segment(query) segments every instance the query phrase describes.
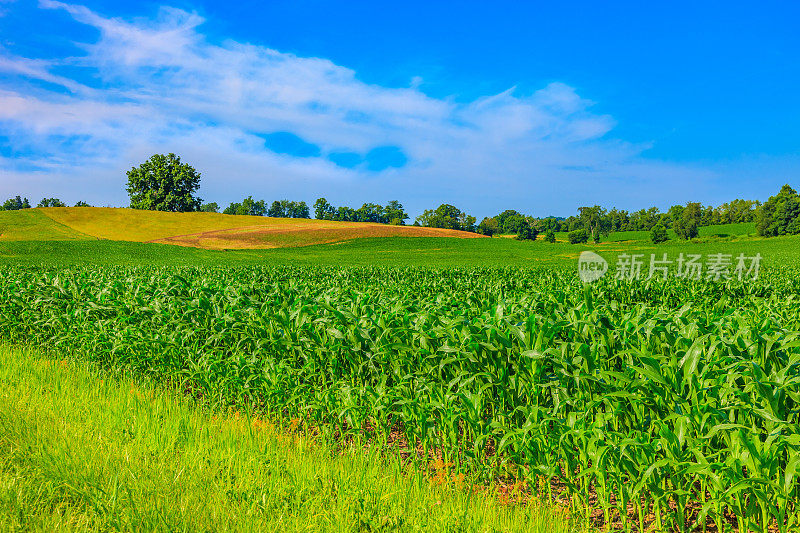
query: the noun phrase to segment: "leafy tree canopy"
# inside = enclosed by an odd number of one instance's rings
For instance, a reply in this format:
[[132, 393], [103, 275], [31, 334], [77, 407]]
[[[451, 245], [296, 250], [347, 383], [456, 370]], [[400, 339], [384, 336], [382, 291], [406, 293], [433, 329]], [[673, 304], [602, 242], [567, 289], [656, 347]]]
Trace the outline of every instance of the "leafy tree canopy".
[[395, 200], [390, 201], [385, 207], [381, 205], [372, 203], [364, 203], [360, 208], [356, 209], [345, 206], [337, 208], [333, 206], [324, 198], [318, 198], [314, 205], [314, 210], [315, 218], [323, 220], [330, 220], [360, 222], [369, 222], [399, 225], [404, 225], [409, 216], [404, 210], [403, 206], [399, 201]]
[[502, 232], [508, 234], [518, 234], [526, 229], [529, 225], [526, 219], [523, 215], [517, 213], [506, 217], [501, 224]]
[[324, 198], [318, 198], [314, 204], [314, 210], [315, 218], [319, 220], [332, 220], [336, 213], [336, 209]]
[[200, 175], [192, 166], [181, 162], [180, 158], [172, 153], [166, 155], [156, 154], [138, 167], [134, 167], [126, 173], [128, 178], [127, 191], [131, 199], [130, 207], [136, 209], [178, 212], [198, 211], [203, 201], [193, 195], [199, 189]]
[[651, 240], [654, 244], [658, 244], [664, 242], [668, 240], [668, 236], [666, 228], [660, 224], [656, 224], [651, 231], [650, 236]]
[[286, 200], [281, 200], [279, 201], [273, 201], [266, 214], [271, 217], [286, 218], [310, 218], [310, 211], [306, 203], [303, 201], [298, 202]]
[[477, 227], [476, 229], [477, 233], [488, 236], [492, 237], [490, 236], [500, 233], [500, 227], [496, 217], [485, 217]]
[[468, 215], [453, 205], [447, 204], [442, 204], [434, 210], [425, 210], [415, 221], [415, 225], [419, 225], [427, 227], [450, 229], [466, 231], [475, 231], [475, 217]]
[[43, 198], [36, 207], [66, 207], [66, 204], [60, 200], [56, 198]]
[[239, 203], [233, 202], [222, 212], [225, 214], [253, 216], [264, 216], [267, 212], [265, 200], [261, 200], [255, 201], [251, 196], [249, 196]]
[[696, 202], [689, 202], [682, 211], [680, 217], [673, 221], [673, 229], [680, 238], [687, 240], [698, 236], [698, 228], [702, 222], [702, 216], [703, 210], [701, 204]]
[[578, 229], [568, 233], [568, 239], [570, 244], [587, 243], [589, 236], [588, 232], [584, 229]]
[[22, 198], [19, 196], [14, 197], [5, 201], [0, 208], [0, 210], [10, 211], [11, 210], [17, 210], [31, 208], [30, 201], [26, 198]]
[[759, 235], [766, 236], [790, 235], [800, 233], [800, 195], [786, 183], [781, 189], [778, 194], [769, 198], [758, 210], [756, 221], [756, 228]]

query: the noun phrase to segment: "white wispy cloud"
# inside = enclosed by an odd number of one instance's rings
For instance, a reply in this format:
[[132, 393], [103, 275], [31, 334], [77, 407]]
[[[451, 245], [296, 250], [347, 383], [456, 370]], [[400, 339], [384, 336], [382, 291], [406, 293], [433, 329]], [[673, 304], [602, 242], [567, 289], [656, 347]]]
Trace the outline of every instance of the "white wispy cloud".
[[[686, 201], [680, 194], [681, 184], [693, 184], [696, 189], [717, 179], [713, 171], [647, 160], [640, 154], [648, 147], [613, 139], [614, 118], [593, 111], [593, 104], [568, 85], [554, 82], [528, 95], [514, 88], [467, 103], [425, 95], [421, 78], [412, 79], [409, 88], [389, 88], [360, 82], [355, 72], [323, 58], [300, 57], [255, 44], [233, 41], [213, 42], [202, 33], [202, 16], [163, 6], [153, 18], [129, 20], [99, 15], [84, 6], [41, 0], [40, 7], [65, 11], [77, 22], [99, 30], [97, 42], [79, 43], [84, 55], [47, 60], [20, 57], [0, 48], [0, 69], [9, 81], [0, 83], [0, 130], [18, 151], [0, 158], [0, 196], [13, 194], [77, 196], [100, 203], [124, 203], [124, 171], [155, 152], [177, 152], [203, 172], [203, 197], [224, 203], [248, 195], [270, 199], [286, 197], [309, 200], [325, 195], [332, 202], [354, 204], [398, 198], [414, 212], [447, 201], [478, 214], [490, 214], [500, 206], [542, 214], [571, 212], [577, 203], [641, 204], [659, 180], [671, 179], [670, 200]], [[398, 146], [409, 159], [405, 166], [372, 173], [365, 168], [345, 169], [325, 158], [332, 152], [364, 153], [379, 146]], [[321, 157], [298, 158], [267, 151], [261, 134], [286, 130], [321, 148]], [[94, 78], [86, 83], [58, 71], [63, 65], [91, 70]]]

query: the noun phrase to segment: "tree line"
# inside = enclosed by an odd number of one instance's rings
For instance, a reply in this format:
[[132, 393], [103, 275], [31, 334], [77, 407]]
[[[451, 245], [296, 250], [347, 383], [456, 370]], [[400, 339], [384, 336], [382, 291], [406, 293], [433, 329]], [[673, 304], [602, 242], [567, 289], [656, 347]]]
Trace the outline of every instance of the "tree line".
[[[714, 207], [695, 202], [671, 206], [665, 213], [654, 207], [631, 212], [615, 208], [608, 210], [598, 205], [580, 207], [577, 214], [569, 217], [535, 217], [512, 210], [506, 210], [492, 217], [485, 217], [477, 226], [475, 217], [450, 204], [442, 204], [435, 209], [426, 210], [414, 220], [414, 225], [474, 232], [489, 236], [497, 234], [512, 234], [521, 240], [534, 240], [542, 233], [547, 242], [555, 242], [556, 232], [566, 232], [570, 243], [587, 242], [590, 238], [597, 243], [611, 232], [649, 231], [654, 244], [668, 239], [667, 230], [671, 229], [679, 238], [690, 239], [698, 236], [698, 228], [712, 225], [755, 222], [758, 235], [769, 236], [800, 234], [800, 195], [787, 184], [774, 196], [762, 205], [759, 201], [739, 199]], [[130, 207], [136, 209], [185, 212], [190, 211], [220, 212], [216, 202], [205, 203], [193, 194], [199, 189], [200, 173], [173, 154], [155, 154], [144, 163], [127, 171]], [[404, 225], [409, 217], [400, 201], [392, 200], [386, 204], [364, 203], [361, 207], [333, 206], [324, 198], [318, 198], [313, 206], [314, 217], [320, 220], [363, 222]], [[221, 212], [227, 214], [292, 218], [311, 218], [311, 211], [304, 201], [275, 200], [268, 207], [265, 200], [256, 200], [249, 196], [240, 202], [233, 202]], [[0, 210], [13, 210], [31, 208], [30, 200], [17, 196], [0, 204]], [[65, 203], [56, 198], [43, 198], [36, 207], [65, 207]], [[88, 206], [86, 202], [80, 201], [75, 207]]]
[[[286, 218], [310, 218], [309, 208], [305, 202], [298, 202], [286, 200], [275, 200], [268, 208], [265, 200], [254, 200], [251, 195], [239, 202], [233, 202], [221, 212], [224, 214], [235, 215], [264, 216]], [[201, 205], [199, 211], [210, 212], [219, 212], [219, 205], [214, 202]]]
[[389, 201], [386, 206], [372, 203], [365, 203], [359, 208], [355, 209], [345, 206], [334, 207], [324, 198], [318, 198], [314, 205], [315, 219], [324, 220], [380, 223], [394, 225], [405, 225], [405, 221], [409, 218], [402, 204], [396, 200]]
[[[668, 238], [667, 230], [672, 229], [679, 238], [688, 239], [697, 237], [699, 227], [722, 224], [755, 222], [759, 235], [770, 236], [800, 233], [800, 200], [795, 190], [786, 185], [763, 205], [759, 201], [739, 199], [714, 207], [695, 202], [673, 206], [663, 213], [656, 207], [631, 212], [615, 208], [608, 210], [598, 205], [580, 207], [577, 214], [566, 218], [553, 217], [537, 218], [508, 209], [493, 217], [486, 217], [477, 226], [475, 217], [450, 204], [443, 204], [435, 209], [426, 210], [414, 220], [414, 225], [476, 232], [491, 236], [498, 233], [515, 234], [521, 240], [535, 240], [540, 233], [544, 233], [546, 241], [555, 242], [555, 232], [567, 232], [570, 243], [587, 242], [589, 238], [599, 242], [611, 232], [636, 231], [650, 231], [653, 242], [662, 242]], [[143, 164], [128, 171], [128, 191], [131, 197], [131, 207], [142, 209], [219, 211], [216, 203], [204, 204], [192, 194], [199, 188], [200, 174], [174, 154], [156, 154]], [[366, 203], [356, 210], [346, 206], [334, 207], [324, 198], [318, 198], [313, 207], [316, 219], [381, 223], [403, 225], [408, 217], [399, 201], [394, 200], [385, 205]], [[301, 218], [310, 218], [310, 211], [305, 203], [285, 200], [275, 201], [267, 209], [265, 201], [249, 197], [241, 202], [229, 205], [222, 213]]]
[[[11, 211], [24, 209], [28, 209], [32, 207], [28, 198], [23, 198], [18, 195], [16, 197], [8, 199], [0, 205], [0, 211]], [[36, 206], [37, 208], [46, 207], [67, 207], [67, 205], [58, 198], [43, 198]], [[89, 207], [88, 203], [79, 200], [73, 207]]]
[[566, 218], [558, 217], [537, 218], [525, 215], [513, 210], [507, 210], [493, 217], [485, 217], [475, 230], [485, 235], [504, 234], [516, 234], [519, 239], [535, 239], [538, 234], [544, 233], [546, 241], [554, 242], [556, 232], [566, 233], [570, 243], [601, 242], [610, 232], [639, 231], [649, 231], [653, 243], [666, 242], [669, 228], [681, 239], [690, 239], [698, 236], [700, 227], [736, 223], [756, 223], [757, 234], [765, 236], [800, 234], [800, 195], [788, 185], [784, 185], [780, 192], [763, 204], [754, 200], [737, 199], [717, 207], [705, 206], [698, 202], [689, 202], [684, 205], [674, 205], [663, 213], [656, 207], [631, 212], [614, 208], [608, 210], [598, 205], [578, 208], [578, 214]]

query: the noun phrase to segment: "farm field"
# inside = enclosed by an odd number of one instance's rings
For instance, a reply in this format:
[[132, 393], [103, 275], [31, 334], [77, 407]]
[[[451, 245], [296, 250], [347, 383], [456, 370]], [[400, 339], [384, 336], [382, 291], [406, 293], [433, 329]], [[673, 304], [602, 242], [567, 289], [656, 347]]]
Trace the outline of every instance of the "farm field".
[[391, 237], [361, 238], [337, 243], [259, 250], [236, 250], [222, 251], [161, 244], [100, 240], [76, 240], [0, 241], [0, 264], [31, 265], [77, 265], [86, 264], [109, 265], [197, 266], [276, 265], [382, 266], [464, 267], [476, 266], [499, 267], [549, 267], [574, 269], [581, 250], [596, 251], [613, 265], [620, 254], [644, 254], [647, 261], [652, 253], [660, 257], [665, 253], [674, 260], [681, 253], [715, 254], [719, 253], [755, 255], [761, 253], [764, 266], [800, 265], [800, 235], [771, 238], [744, 238], [736, 240], [710, 240], [694, 243], [673, 240], [656, 246], [646, 242], [605, 242], [598, 245], [590, 244], [572, 245], [561, 242], [550, 244], [542, 241], [524, 242], [504, 238], [460, 239], [433, 237]]
[[200, 266], [226, 265], [299, 264], [309, 265], [467, 267], [471, 266], [574, 267], [581, 250], [593, 250], [614, 264], [620, 254], [643, 254], [646, 260], [652, 254], [674, 258], [683, 252], [704, 254], [725, 253], [754, 255], [760, 252], [766, 267], [800, 264], [800, 236], [791, 236], [766, 239], [753, 236], [753, 224], [734, 224], [700, 228], [701, 237], [690, 243], [674, 239], [658, 245], [650, 244], [648, 232], [611, 233], [601, 244], [569, 245], [565, 236], [555, 243], [517, 241], [511, 238], [474, 238], [475, 234], [446, 230], [431, 234], [431, 228], [399, 227], [374, 224], [224, 215], [213, 213], [165, 213], [113, 208], [42, 208], [0, 213], [0, 264], [35, 265], [106, 264]]
[[326, 442], [367, 442], [390, 454], [407, 455], [419, 468], [436, 461], [479, 481], [510, 480], [534, 501], [554, 501], [585, 527], [608, 525], [625, 530], [686, 530], [703, 526], [742, 531], [795, 530], [800, 522], [796, 471], [800, 434], [797, 405], [800, 396], [800, 316], [796, 310], [800, 287], [797, 268], [767, 268], [757, 282], [709, 282], [678, 279], [622, 282], [607, 278], [584, 288], [573, 271], [559, 268], [403, 268], [298, 266], [180, 267], [5, 267], [0, 288], [0, 338], [73, 355], [112, 372], [127, 372], [177, 384], [216, 409], [242, 408], [271, 420], [293, 421], [299, 429], [316, 433]]
[[800, 162], [794, 119], [800, 116], [798, 2], [678, 5], [540, 2], [354, 4], [350, 2], [81, 2], [0, 0], [0, 531], [356, 533], [800, 533]]
[[[55, 225], [90, 238], [119, 241], [150, 242], [217, 250], [228, 249], [257, 249], [302, 246], [325, 243], [339, 242], [359, 238], [392, 236], [482, 238], [478, 234], [444, 229], [367, 223], [230, 215], [215, 213], [177, 213], [139, 210], [122, 208], [64, 207], [60, 208], [43, 208], [35, 210], [48, 219], [42, 219], [47, 226]], [[7, 238], [22, 241], [12, 230]]]
[[[315, 221], [271, 220], [291, 225], [278, 248], [223, 249], [147, 237], [185, 230], [187, 235], [254, 234], [252, 227], [206, 230], [226, 217], [196, 214], [201, 226], [175, 226], [175, 217], [159, 218], [125, 240], [110, 240], [92, 226], [128, 210], [87, 210], [56, 221], [45, 208], [0, 214], [5, 239], [0, 239], [0, 340], [39, 349], [20, 358], [39, 368], [53, 360], [42, 353], [59, 353], [67, 372], [101, 372], [101, 376], [122, 376], [151, 392], [175, 385], [188, 397], [164, 396], [212, 417], [236, 411], [268, 422], [273, 441], [292, 434], [322, 454], [345, 450], [368, 477], [390, 464], [398, 477], [368, 484], [415, 487], [402, 505], [426, 507], [436, 495], [420, 488], [425, 476], [447, 486], [446, 511], [431, 528], [478, 530], [688, 530], [694, 528], [747, 531], [791, 531], [800, 526], [799, 490], [794, 474], [799, 449], [800, 351], [800, 237], [758, 238], [749, 224], [703, 228], [700, 239], [651, 245], [648, 234], [612, 234], [601, 244], [522, 242], [507, 238], [375, 236], [362, 224], [355, 237], [317, 245], [307, 234]], [[621, 254], [675, 258], [680, 254], [762, 255], [759, 281], [660, 280], [616, 281], [611, 275], [585, 288], [576, 275], [577, 257], [584, 250], [596, 251], [613, 266]], [[23, 485], [19, 472], [27, 468], [50, 486], [60, 483], [46, 467], [68, 459], [62, 455], [5, 458], [5, 496], [17, 512], [59, 504], [64, 493], [36, 494], [38, 481]], [[363, 484], [351, 483], [355, 495], [321, 519], [313, 509], [332, 505], [322, 496], [286, 512], [290, 524], [311, 523], [324, 530], [342, 528], [359, 513], [352, 502], [390, 499], [372, 510], [402, 530], [414, 530], [411, 522], [394, 522], [395, 496], [363, 495]], [[89, 484], [90, 490], [57, 515], [40, 514], [45, 530], [81, 519], [93, 529], [109, 527], [108, 500], [91, 508], [108, 487]], [[279, 504], [232, 501], [220, 494], [209, 516], [169, 515], [190, 529], [246, 507], [240, 529], [268, 523], [260, 512]], [[24, 440], [25, 415], [53, 405], [4, 408], [5, 434]], [[126, 491], [160, 491], [141, 520], [150, 520], [171, 499], [169, 485], [137, 488], [130, 478]], [[68, 468], [100, 478], [114, 464], [94, 465], [87, 454]], [[340, 463], [297, 488], [304, 495], [309, 484], [340, 483]], [[479, 487], [487, 515], [476, 515], [462, 480]], [[32, 374], [19, 363], [3, 378], [10, 384]], [[148, 467], [171, 472], [177, 463], [166, 454]], [[125, 416], [119, 411], [116, 420], [75, 421], [117, 427]], [[108, 449], [129, 449], [127, 437], [108, 442]], [[208, 442], [193, 435], [180, 445], [202, 447]], [[268, 491], [251, 478], [245, 490]], [[528, 503], [496, 508], [495, 500]], [[250, 462], [247, 467], [261, 472], [270, 465]], [[275, 452], [296, 456], [298, 452], [278, 447]], [[41, 430], [55, 439], [53, 426]]]
[[[755, 223], [737, 223], [735, 224], [725, 224], [709, 226], [702, 226], [698, 229], [699, 235], [696, 240], [700, 241], [710, 239], [720, 239], [746, 237], [756, 235]], [[650, 243], [650, 231], [626, 231], [624, 232], [613, 232], [607, 237], [607, 241], [616, 242], [634, 241]], [[673, 229], [668, 229], [667, 233], [670, 239], [678, 239]], [[563, 238], [566, 242], [566, 233], [564, 233]]]

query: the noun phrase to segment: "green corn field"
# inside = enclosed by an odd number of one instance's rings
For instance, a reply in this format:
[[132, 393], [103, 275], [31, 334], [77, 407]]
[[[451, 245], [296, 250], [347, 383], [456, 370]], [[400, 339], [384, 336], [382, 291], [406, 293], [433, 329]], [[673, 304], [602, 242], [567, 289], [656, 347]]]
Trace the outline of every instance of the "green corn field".
[[406, 447], [422, 458], [437, 455], [457, 469], [487, 480], [510, 475], [527, 481], [536, 498], [564, 500], [574, 515], [588, 521], [599, 511], [604, 522], [624, 530], [796, 531], [800, 526], [800, 485], [796, 479], [800, 456], [800, 268], [765, 270], [757, 282], [672, 280], [622, 281], [606, 278], [585, 287], [573, 271], [498, 268], [448, 269], [353, 267], [256, 267], [216, 268], [78, 267], [70, 268], [0, 267], [0, 338], [15, 343], [46, 347], [90, 359], [109, 369], [124, 369], [184, 384], [187, 390], [214, 404], [242, 406], [301, 423], [334, 438], [368, 439], [387, 445], [401, 435]]

